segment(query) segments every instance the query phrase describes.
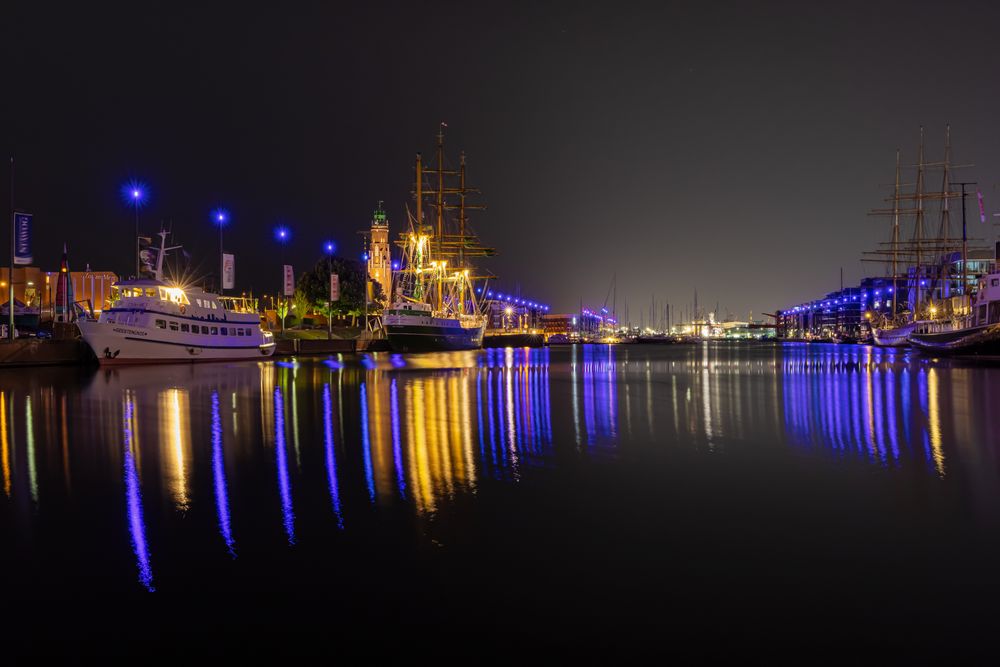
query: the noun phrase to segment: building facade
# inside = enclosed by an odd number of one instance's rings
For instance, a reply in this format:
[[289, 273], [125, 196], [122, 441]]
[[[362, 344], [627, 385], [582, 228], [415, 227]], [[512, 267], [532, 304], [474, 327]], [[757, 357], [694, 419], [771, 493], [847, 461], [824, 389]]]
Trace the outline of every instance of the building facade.
[[387, 218], [380, 201], [373, 215], [369, 235], [369, 246], [367, 252], [367, 263], [369, 279], [378, 282], [387, 299], [392, 300], [392, 263], [389, 239], [389, 227]]

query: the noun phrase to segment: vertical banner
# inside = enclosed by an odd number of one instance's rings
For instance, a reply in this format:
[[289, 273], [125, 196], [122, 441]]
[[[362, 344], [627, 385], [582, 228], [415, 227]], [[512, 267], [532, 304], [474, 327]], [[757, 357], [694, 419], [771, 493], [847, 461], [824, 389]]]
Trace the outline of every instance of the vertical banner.
[[986, 216], [984, 206], [983, 196], [981, 191], [977, 190], [978, 204], [980, 213], [981, 223], [986, 223]]
[[222, 289], [233, 289], [235, 286], [235, 258], [233, 254], [228, 254], [224, 253], [222, 256]]
[[33, 259], [31, 248], [31, 234], [32, 214], [22, 213], [14, 213], [15, 237], [15, 244], [14, 261], [15, 265], [28, 265], [32, 263]]
[[294, 296], [294, 284], [293, 267], [290, 265], [283, 265], [283, 295], [287, 297]]
[[329, 300], [332, 302], [339, 301], [340, 295], [339, 277], [336, 273], [331, 273], [330, 278], [330, 296]]

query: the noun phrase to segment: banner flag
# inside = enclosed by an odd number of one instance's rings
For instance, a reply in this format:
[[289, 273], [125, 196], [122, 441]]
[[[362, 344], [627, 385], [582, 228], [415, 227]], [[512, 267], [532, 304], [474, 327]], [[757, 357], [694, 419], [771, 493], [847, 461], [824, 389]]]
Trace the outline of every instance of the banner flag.
[[233, 254], [228, 254], [224, 253], [222, 256], [222, 289], [233, 289], [235, 286], [235, 258]]
[[339, 275], [331, 272], [330, 279], [330, 302], [339, 301], [340, 297]]
[[153, 245], [152, 238], [147, 236], [141, 236], [138, 238], [139, 246], [139, 276], [136, 278], [145, 279], [155, 279], [158, 248]]
[[287, 297], [294, 296], [295, 287], [294, 282], [293, 267], [290, 265], [284, 265], [283, 295]]
[[31, 230], [33, 215], [26, 213], [14, 213], [15, 235], [15, 246], [14, 261], [15, 265], [28, 265], [32, 263], [33, 259], [31, 248]]
[[981, 221], [981, 223], [986, 223], [986, 218], [984, 206], [983, 196], [981, 191], [977, 190], [978, 201]]

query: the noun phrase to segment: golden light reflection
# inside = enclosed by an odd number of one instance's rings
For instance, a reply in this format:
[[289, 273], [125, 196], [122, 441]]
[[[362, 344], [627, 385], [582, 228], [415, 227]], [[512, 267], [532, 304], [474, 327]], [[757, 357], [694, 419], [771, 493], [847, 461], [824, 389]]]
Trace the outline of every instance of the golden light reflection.
[[25, 403], [26, 443], [27, 445], [28, 468], [30, 492], [32, 500], [36, 503], [38, 502], [38, 489], [36, 459], [34, 431], [34, 424], [31, 395], [27, 395]]
[[190, 508], [190, 501], [188, 460], [190, 456], [190, 446], [189, 398], [187, 390], [172, 388], [159, 393], [159, 431], [161, 440], [160, 447], [167, 487], [178, 510], [185, 511]]
[[940, 408], [939, 379], [937, 370], [932, 367], [928, 372], [928, 412], [930, 441], [935, 468], [940, 476], [944, 476], [945, 472], [942, 442]]
[[407, 419], [407, 436], [410, 479], [410, 488], [414, 490], [414, 496], [419, 512], [433, 512], [435, 508], [427, 450], [426, 416], [424, 411], [425, 401], [423, 381], [419, 379], [405, 386], [404, 409]]
[[5, 392], [0, 391], [0, 454], [2, 454], [2, 466], [4, 482], [4, 491], [7, 497], [10, 497], [11, 493], [10, 449], [8, 439], [6, 400]]
[[[404, 385], [403, 408], [405, 427], [405, 457], [408, 473], [408, 484], [419, 513], [433, 513], [442, 497], [452, 497], [457, 491], [475, 489], [476, 466], [474, 462], [472, 408], [470, 404], [470, 384], [475, 376], [472, 372], [460, 373], [414, 380]], [[386, 468], [390, 475], [385, 482], [391, 485], [391, 468]], [[387, 455], [387, 464], [391, 464], [393, 459]]]

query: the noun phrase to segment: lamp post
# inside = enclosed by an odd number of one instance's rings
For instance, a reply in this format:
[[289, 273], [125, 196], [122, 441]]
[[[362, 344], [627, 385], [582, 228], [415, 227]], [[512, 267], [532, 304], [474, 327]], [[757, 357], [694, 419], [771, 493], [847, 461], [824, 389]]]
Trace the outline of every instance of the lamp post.
[[333, 267], [333, 254], [335, 250], [335, 244], [331, 241], [327, 241], [324, 245], [328, 260], [329, 282], [327, 286], [328, 294], [328, 312], [327, 316], [328, 322], [328, 340], [332, 339], [332, 294], [330, 291], [332, 283]]
[[135, 276], [138, 280], [140, 270], [139, 247], [139, 209], [143, 199], [143, 193], [142, 188], [137, 185], [133, 185], [129, 193], [134, 210], [135, 216], [135, 245], [134, 249], [135, 257]]
[[225, 284], [224, 270], [225, 272], [223, 237], [223, 228], [228, 222], [228, 212], [222, 209], [217, 209], [213, 214], [213, 222], [218, 226], [219, 232], [220, 269], [219, 295], [224, 294]]
[[275, 238], [281, 247], [282, 269], [282, 277], [280, 289], [278, 293], [279, 297], [278, 313], [281, 321], [281, 332], [284, 333], [285, 323], [285, 316], [280, 314], [280, 310], [286, 297], [284, 293], [284, 276], [285, 254], [285, 247], [291, 236], [290, 230], [284, 226], [280, 226], [275, 228], [274, 232]]

